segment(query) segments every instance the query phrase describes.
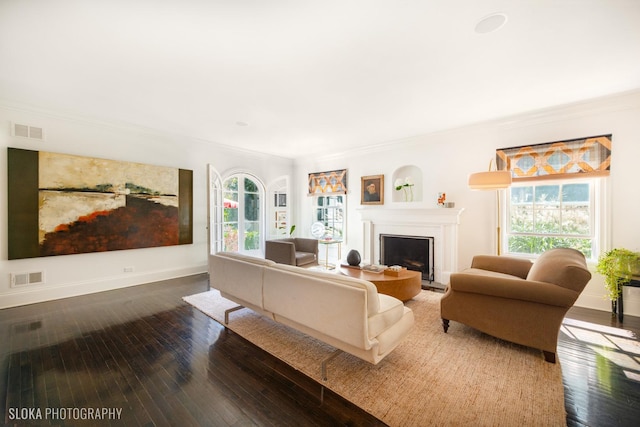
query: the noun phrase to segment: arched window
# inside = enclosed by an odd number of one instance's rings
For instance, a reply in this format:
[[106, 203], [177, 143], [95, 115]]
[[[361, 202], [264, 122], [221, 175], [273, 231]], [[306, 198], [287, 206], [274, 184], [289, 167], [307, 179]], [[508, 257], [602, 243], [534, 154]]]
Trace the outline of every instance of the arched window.
[[264, 187], [258, 179], [250, 175], [242, 173], [236, 173], [223, 181], [223, 204], [224, 208], [223, 223], [223, 247], [225, 251], [260, 254], [262, 250], [264, 216], [263, 201]]

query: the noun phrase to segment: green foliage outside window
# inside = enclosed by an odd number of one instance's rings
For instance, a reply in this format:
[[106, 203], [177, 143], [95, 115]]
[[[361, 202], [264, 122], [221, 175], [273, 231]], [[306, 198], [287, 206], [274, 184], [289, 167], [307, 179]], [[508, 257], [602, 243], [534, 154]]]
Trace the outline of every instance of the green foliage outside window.
[[249, 232], [245, 232], [245, 250], [255, 250], [259, 249], [259, 242], [260, 244], [259, 238], [260, 236], [258, 231], [247, 231]]
[[540, 254], [549, 249], [560, 247], [569, 247], [579, 250], [590, 260], [593, 256], [593, 243], [591, 193], [589, 183], [574, 183], [570, 184], [549, 184], [533, 186], [520, 186], [512, 187], [510, 191], [511, 200], [510, 209], [508, 242], [508, 251], [512, 253], [531, 254]]
[[225, 224], [223, 232], [224, 244], [224, 251], [237, 252], [238, 250], [238, 235], [237, 224]]
[[233, 176], [223, 182], [224, 191], [223, 195], [225, 206], [223, 210], [223, 225], [224, 249], [232, 252], [256, 250], [260, 250], [260, 223], [261, 219], [260, 198], [260, 189], [254, 181], [245, 176]]

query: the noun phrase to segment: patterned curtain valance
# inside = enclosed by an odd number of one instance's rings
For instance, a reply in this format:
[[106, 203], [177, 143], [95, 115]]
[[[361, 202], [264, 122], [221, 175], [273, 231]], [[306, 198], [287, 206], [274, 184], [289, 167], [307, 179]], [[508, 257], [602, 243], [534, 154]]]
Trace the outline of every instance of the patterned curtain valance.
[[309, 195], [316, 195], [347, 194], [347, 186], [346, 182], [347, 178], [347, 169], [339, 170], [326, 172], [312, 173], [308, 175], [308, 181]]
[[502, 149], [496, 150], [496, 161], [498, 170], [510, 170], [514, 181], [565, 178], [577, 178], [587, 176], [608, 176], [610, 171], [611, 147], [611, 134], [571, 140]]

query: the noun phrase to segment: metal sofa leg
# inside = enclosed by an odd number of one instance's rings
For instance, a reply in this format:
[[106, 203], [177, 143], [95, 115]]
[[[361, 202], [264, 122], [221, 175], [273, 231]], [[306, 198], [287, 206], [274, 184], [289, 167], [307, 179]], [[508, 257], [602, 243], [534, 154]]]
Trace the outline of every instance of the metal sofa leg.
[[237, 311], [244, 308], [245, 307], [238, 305], [240, 306], [238, 306], [225, 310], [225, 321], [224, 319], [225, 325], [229, 323], [229, 314], [232, 312]]
[[327, 363], [334, 359], [336, 357], [340, 354], [344, 352], [340, 349], [336, 349], [336, 350], [323, 360], [321, 365], [322, 375], [322, 379], [323, 381], [327, 381]]

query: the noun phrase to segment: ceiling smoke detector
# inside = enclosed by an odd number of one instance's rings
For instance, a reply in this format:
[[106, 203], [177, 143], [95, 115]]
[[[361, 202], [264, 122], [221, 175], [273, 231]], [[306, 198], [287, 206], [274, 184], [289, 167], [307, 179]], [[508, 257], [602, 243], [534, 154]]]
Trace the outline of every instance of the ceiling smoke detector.
[[485, 17], [478, 22], [475, 27], [475, 32], [479, 34], [485, 34], [494, 32], [499, 30], [506, 24], [507, 20], [507, 15], [503, 13], [495, 13]]

